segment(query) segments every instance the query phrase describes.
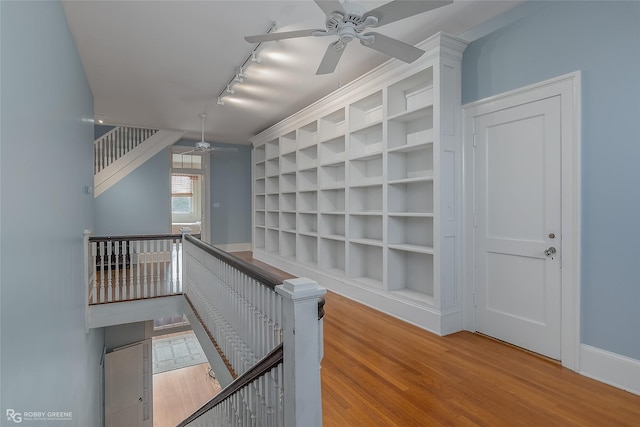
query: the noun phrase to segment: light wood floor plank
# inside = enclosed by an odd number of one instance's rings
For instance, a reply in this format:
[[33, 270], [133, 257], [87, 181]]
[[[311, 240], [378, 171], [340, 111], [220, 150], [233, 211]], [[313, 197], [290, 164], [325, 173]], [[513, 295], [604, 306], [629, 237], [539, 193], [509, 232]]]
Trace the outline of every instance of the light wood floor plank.
[[[640, 426], [640, 397], [585, 377], [564, 368], [557, 363], [477, 334], [465, 332], [440, 337], [336, 294], [329, 292], [326, 297], [324, 325], [324, 356], [322, 368], [323, 417], [325, 426], [581, 426]], [[250, 252], [239, 254], [242, 258], [261, 266], [266, 264], [253, 260]], [[286, 278], [291, 276], [267, 265], [269, 270]]]

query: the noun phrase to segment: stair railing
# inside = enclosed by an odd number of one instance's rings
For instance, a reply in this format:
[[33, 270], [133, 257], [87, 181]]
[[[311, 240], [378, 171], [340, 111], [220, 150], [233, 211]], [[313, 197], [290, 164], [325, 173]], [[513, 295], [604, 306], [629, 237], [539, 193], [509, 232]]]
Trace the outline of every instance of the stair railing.
[[127, 301], [182, 294], [182, 234], [163, 234], [161, 235], [141, 235], [96, 237], [86, 236], [89, 305], [123, 301]]
[[[216, 397], [183, 422], [180, 426], [252, 425], [320, 427], [322, 423], [320, 385], [320, 364], [323, 346], [322, 319], [325, 290], [315, 282], [304, 278], [290, 279], [283, 282], [270, 273], [186, 234], [183, 240], [184, 294], [189, 304], [218, 351], [225, 361], [235, 380]], [[282, 362], [276, 357], [282, 345]]]
[[101, 171], [114, 162], [136, 147], [159, 131], [158, 129], [154, 129], [130, 127], [121, 126], [113, 129], [104, 135], [94, 141], [94, 175]]

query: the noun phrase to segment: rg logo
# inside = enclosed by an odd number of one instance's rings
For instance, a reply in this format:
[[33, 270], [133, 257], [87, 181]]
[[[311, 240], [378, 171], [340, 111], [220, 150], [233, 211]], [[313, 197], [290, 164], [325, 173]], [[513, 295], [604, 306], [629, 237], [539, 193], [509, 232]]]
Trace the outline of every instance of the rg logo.
[[6, 416], [8, 421], [11, 421], [15, 423], [21, 423], [22, 421], [22, 414], [12, 409], [7, 409], [6, 412]]

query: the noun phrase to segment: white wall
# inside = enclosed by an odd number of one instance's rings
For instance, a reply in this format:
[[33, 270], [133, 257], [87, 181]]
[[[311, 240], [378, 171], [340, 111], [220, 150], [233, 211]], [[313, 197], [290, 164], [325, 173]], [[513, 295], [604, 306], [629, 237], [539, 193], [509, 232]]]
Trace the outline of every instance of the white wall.
[[[98, 426], [100, 421], [100, 363], [104, 340], [102, 328], [85, 333], [85, 295], [83, 279], [83, 230], [92, 227], [92, 196], [84, 194], [84, 185], [92, 185], [93, 99], [61, 6], [58, 2], [2, 2], [0, 8], [1, 69], [0, 129], [0, 406], [2, 425], [13, 425], [6, 417], [8, 408], [23, 415], [21, 426], [65, 425]], [[29, 421], [23, 414], [28, 411], [61, 411], [73, 413], [70, 421], [60, 422]]]

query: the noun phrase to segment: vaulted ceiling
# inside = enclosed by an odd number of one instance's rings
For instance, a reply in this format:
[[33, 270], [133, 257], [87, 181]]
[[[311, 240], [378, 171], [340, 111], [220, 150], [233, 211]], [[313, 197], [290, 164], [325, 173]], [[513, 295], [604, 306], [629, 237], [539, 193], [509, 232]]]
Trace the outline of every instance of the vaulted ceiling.
[[[244, 82], [233, 87], [234, 94], [223, 98], [224, 105], [218, 105], [218, 96], [256, 46], [245, 41], [244, 36], [264, 33], [274, 21], [278, 32], [325, 27], [325, 14], [312, 0], [258, 1], [143, 1], [63, 1], [63, 6], [93, 94], [95, 114], [107, 124], [136, 126], [186, 131], [191, 138], [200, 139], [200, 113], [207, 113], [205, 128], [207, 141], [247, 144], [249, 138], [388, 60], [387, 56], [354, 42], [349, 44], [334, 74], [315, 75], [326, 48], [336, 38], [324, 37], [308, 37], [262, 43], [259, 50], [260, 63], [253, 63], [246, 69]], [[376, 31], [414, 45], [439, 31], [458, 35], [516, 5], [519, 1], [456, 0], [451, 4], [382, 27]], [[358, 1], [365, 9], [372, 10], [387, 1]]]

